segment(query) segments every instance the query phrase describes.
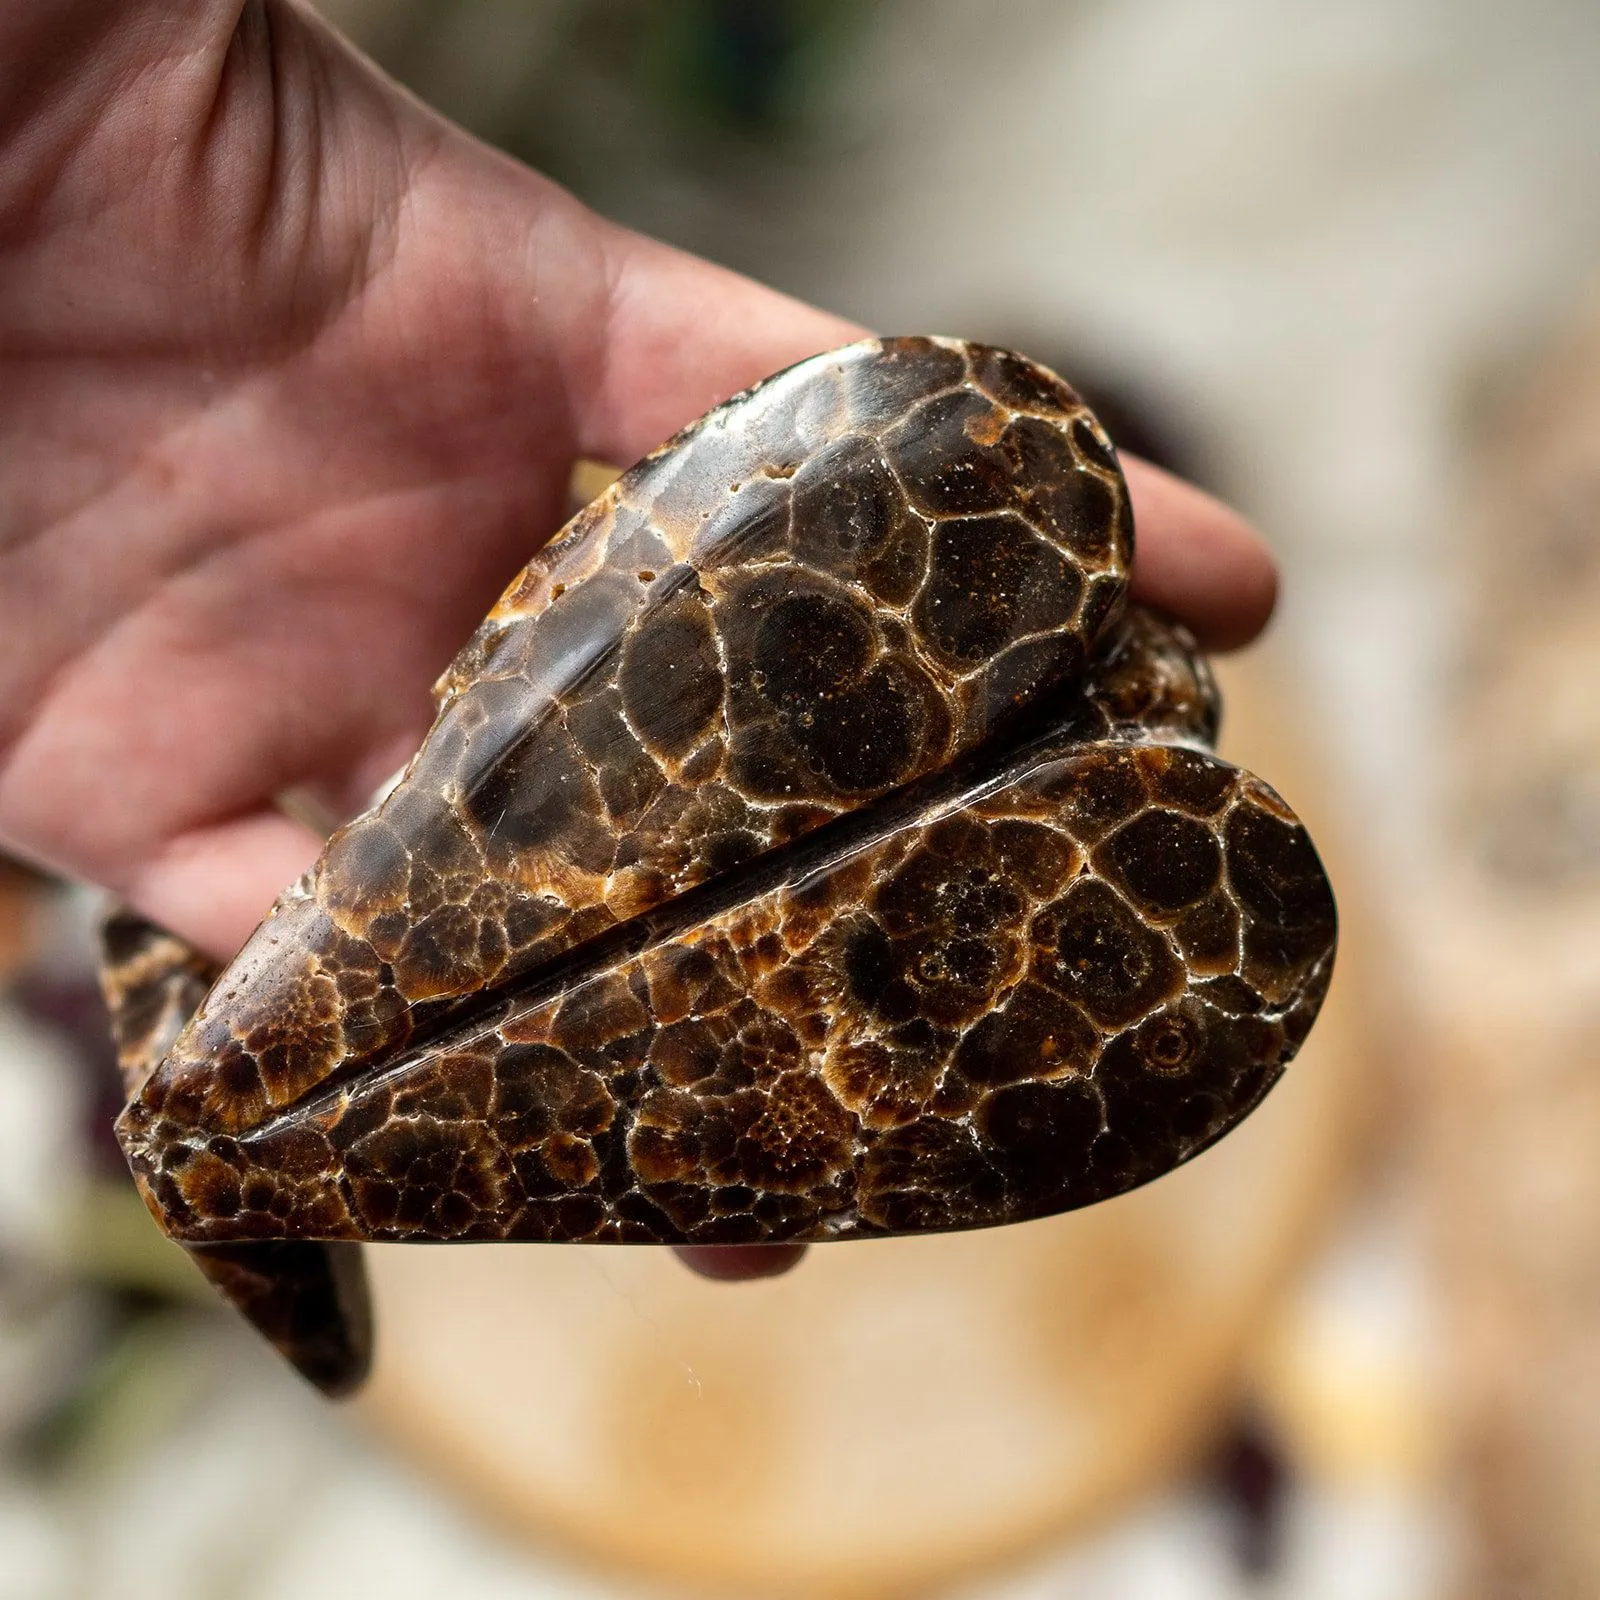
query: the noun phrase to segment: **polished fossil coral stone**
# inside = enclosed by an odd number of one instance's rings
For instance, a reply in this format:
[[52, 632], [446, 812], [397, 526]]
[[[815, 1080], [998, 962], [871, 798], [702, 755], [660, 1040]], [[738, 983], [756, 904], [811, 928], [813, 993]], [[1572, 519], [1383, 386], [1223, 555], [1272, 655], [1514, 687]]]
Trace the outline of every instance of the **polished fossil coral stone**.
[[1305, 830], [1269, 788], [1210, 754], [1218, 707], [1208, 671], [1181, 630], [1124, 606], [1134, 530], [1111, 443], [1066, 384], [1018, 355], [951, 340], [868, 341], [799, 365], [719, 407], [633, 468], [533, 560], [439, 683], [439, 718], [397, 789], [334, 836], [308, 879], [287, 893], [159, 1060], [145, 1047], [119, 1132], [147, 1201], [174, 1238], [208, 1247], [376, 1239], [604, 1240], [702, 1243], [824, 1239], [1010, 1222], [1098, 1200], [1167, 1171], [1215, 1139], [1259, 1101], [1309, 1028], [1332, 968], [1333, 897]]

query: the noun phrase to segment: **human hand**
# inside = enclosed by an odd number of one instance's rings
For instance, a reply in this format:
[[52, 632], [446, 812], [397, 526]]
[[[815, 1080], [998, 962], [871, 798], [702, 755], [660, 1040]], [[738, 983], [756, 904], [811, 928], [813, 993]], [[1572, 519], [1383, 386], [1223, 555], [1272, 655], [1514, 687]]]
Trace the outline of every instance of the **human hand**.
[[[603, 221], [545, 179], [488, 149], [409, 99], [313, 15], [286, 1], [63, 0], [0, 10], [0, 640], [0, 844], [102, 886], [219, 957], [236, 949], [277, 893], [314, 859], [321, 840], [277, 806], [296, 790], [346, 816], [415, 748], [432, 717], [427, 687], [505, 583], [560, 522], [573, 458], [629, 461], [729, 393], [792, 361], [859, 336], [857, 327]], [[1183, 618], [1212, 646], [1243, 643], [1266, 621], [1275, 586], [1270, 560], [1248, 529], [1217, 503], [1151, 467], [1126, 460], [1140, 536], [1135, 595]]]

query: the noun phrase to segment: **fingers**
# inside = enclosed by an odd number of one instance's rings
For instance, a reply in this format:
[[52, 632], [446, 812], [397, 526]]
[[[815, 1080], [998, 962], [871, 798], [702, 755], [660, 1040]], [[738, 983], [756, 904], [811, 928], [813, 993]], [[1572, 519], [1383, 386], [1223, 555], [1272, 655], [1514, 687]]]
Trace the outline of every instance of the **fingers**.
[[1121, 457], [1132, 496], [1136, 530], [1136, 553], [1132, 589], [1133, 597], [1186, 623], [1207, 649], [1228, 650], [1246, 644], [1262, 630], [1272, 613], [1277, 593], [1276, 567], [1260, 537], [1231, 509], [1195, 487], [1136, 457]]
[[124, 897], [145, 915], [219, 961], [231, 959], [265, 915], [278, 895], [311, 867], [323, 844], [315, 831], [270, 809], [235, 820], [184, 834], [162, 846], [123, 888]]
[[574, 394], [581, 453], [597, 459], [631, 463], [680, 427], [744, 387], [794, 362], [865, 336], [867, 330], [709, 263], [621, 229], [609, 229], [601, 242], [609, 286], [600, 366]]
[[780, 1244], [769, 1245], [683, 1246], [674, 1251], [684, 1263], [699, 1275], [715, 1281], [738, 1281], [782, 1275], [798, 1265], [807, 1250], [805, 1245]]

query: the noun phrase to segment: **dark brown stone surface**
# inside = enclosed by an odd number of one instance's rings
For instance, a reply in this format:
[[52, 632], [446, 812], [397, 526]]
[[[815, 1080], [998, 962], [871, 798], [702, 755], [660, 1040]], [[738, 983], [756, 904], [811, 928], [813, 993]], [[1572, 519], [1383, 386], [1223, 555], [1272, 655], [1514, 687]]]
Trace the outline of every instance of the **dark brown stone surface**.
[[[309, 1380], [332, 1397], [348, 1394], [360, 1385], [369, 1371], [372, 1353], [372, 1321], [369, 1294], [359, 1246], [297, 1239], [186, 1245], [188, 1256], [211, 1284]], [[182, 941], [131, 912], [118, 909], [101, 926], [101, 980], [126, 1091], [135, 1096], [219, 976], [220, 968]]]
[[1308, 1030], [1331, 973], [1334, 901], [1307, 835], [1273, 792], [1209, 754], [1219, 708], [1209, 674], [1182, 631], [1124, 605], [1133, 526], [1111, 445], [1067, 387], [1021, 357], [951, 341], [871, 341], [801, 364], [714, 411], [626, 474], [526, 569], [441, 681], [439, 721], [393, 794], [335, 835], [307, 882], [288, 892], [134, 1095], [118, 1129], [148, 1203], [172, 1236], [194, 1244], [382, 1239], [792, 1241], [1000, 1224], [1092, 1202], [1156, 1177], [1214, 1141], [1260, 1100]]

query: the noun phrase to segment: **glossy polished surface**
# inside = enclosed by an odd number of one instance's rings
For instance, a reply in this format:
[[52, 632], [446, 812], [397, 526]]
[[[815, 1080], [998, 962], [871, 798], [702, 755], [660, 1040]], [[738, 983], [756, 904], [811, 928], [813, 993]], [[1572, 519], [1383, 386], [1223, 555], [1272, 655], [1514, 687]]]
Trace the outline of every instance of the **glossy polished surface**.
[[1309, 839], [1272, 790], [1208, 753], [1218, 711], [1209, 675], [1182, 631], [1122, 606], [1133, 539], [1126, 490], [1107, 439], [1065, 384], [1019, 357], [950, 340], [873, 341], [806, 362], [719, 408], [622, 477], [529, 566], [440, 683], [440, 719], [394, 793], [335, 835], [314, 872], [284, 898], [135, 1093], [118, 1129], [147, 1200], [170, 1234], [192, 1244], [380, 1239], [813, 1240], [1010, 1222], [1091, 1202], [1150, 1179], [1204, 1148], [1257, 1103], [1309, 1028], [1332, 968], [1334, 903]]

